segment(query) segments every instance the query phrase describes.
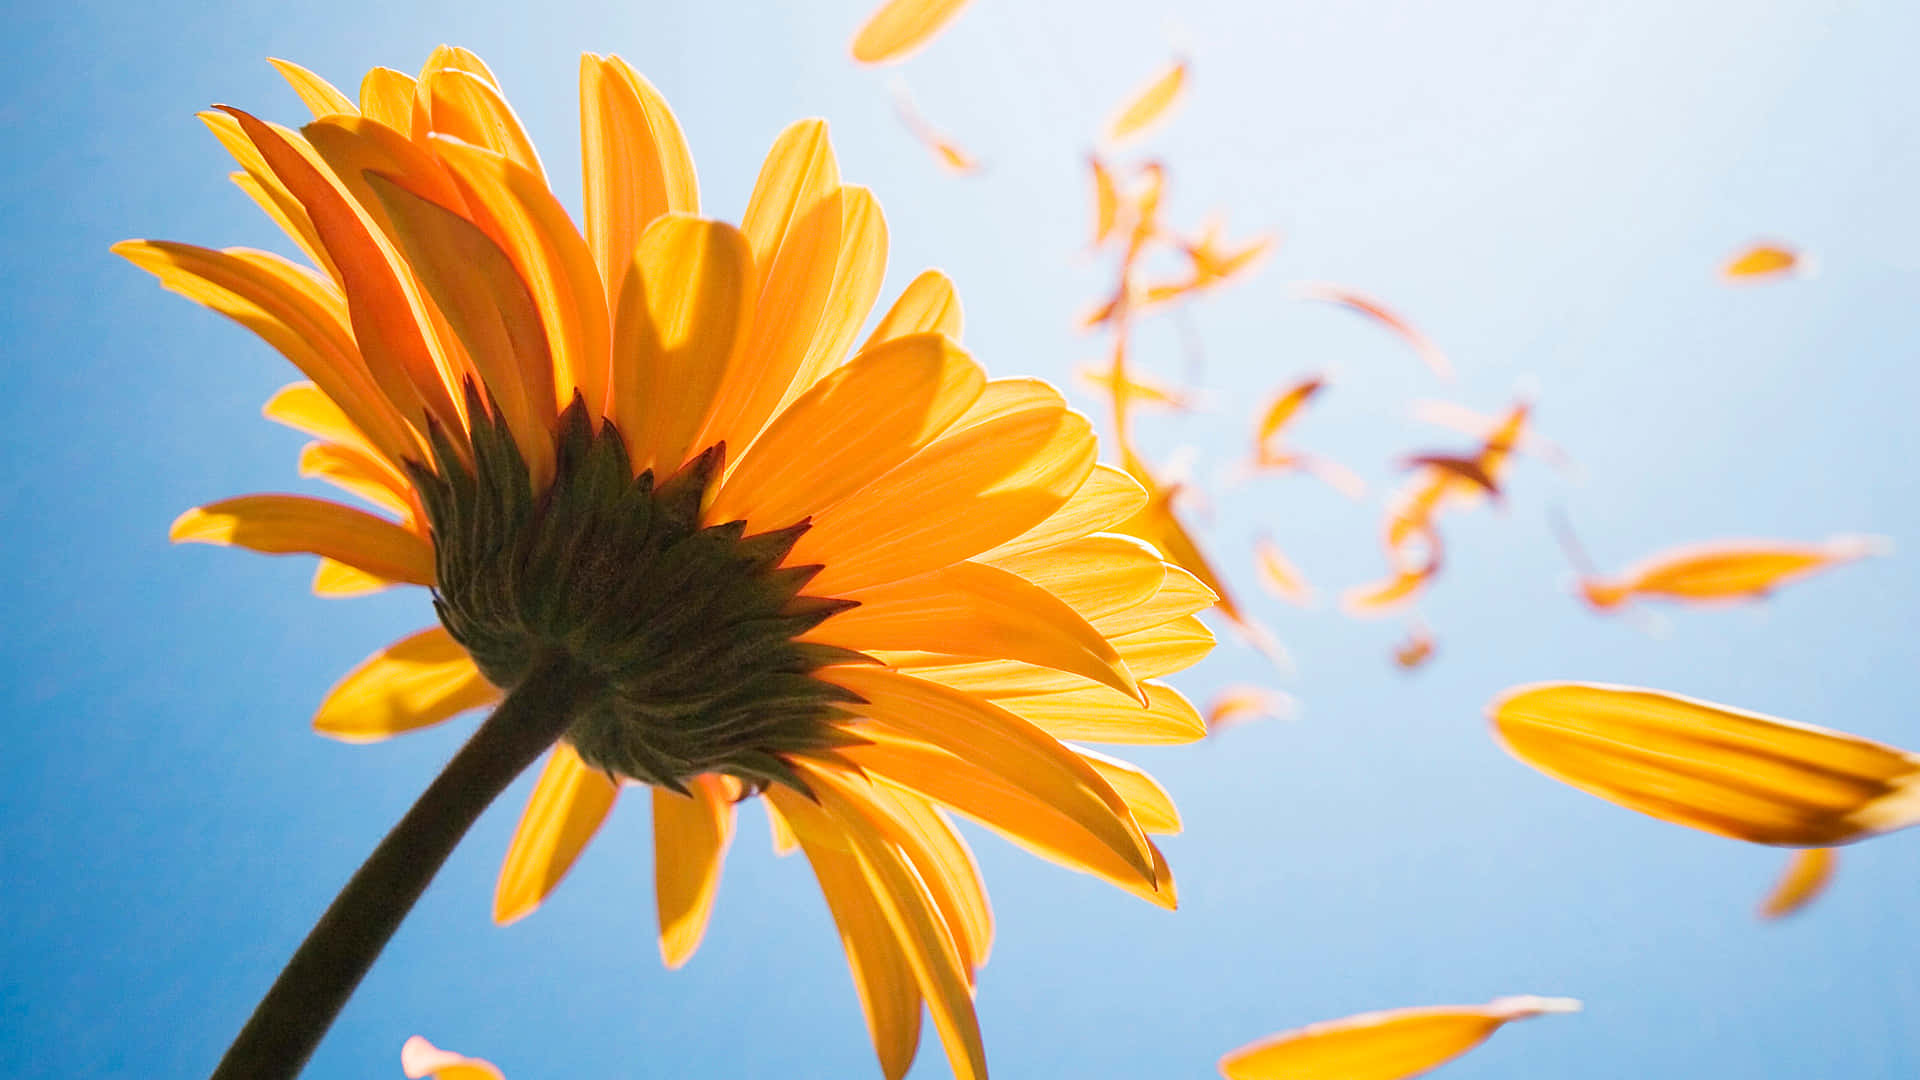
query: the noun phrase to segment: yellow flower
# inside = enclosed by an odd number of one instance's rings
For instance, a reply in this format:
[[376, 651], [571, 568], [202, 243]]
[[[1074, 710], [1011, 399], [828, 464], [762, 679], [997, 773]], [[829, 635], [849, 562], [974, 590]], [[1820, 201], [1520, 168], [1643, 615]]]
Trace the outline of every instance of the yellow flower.
[[959, 1076], [985, 1075], [971, 994], [993, 930], [982, 882], [948, 811], [976, 820], [1045, 857], [1172, 908], [1174, 883], [1149, 834], [1178, 831], [1172, 801], [1144, 772], [1062, 739], [1144, 744], [1192, 741], [1205, 733], [1193, 706], [1156, 679], [1200, 660], [1213, 641], [1195, 617], [1215, 595], [1144, 542], [1109, 531], [1144, 511], [1148, 495], [1124, 472], [1096, 464], [1093, 430], [1044, 382], [989, 379], [958, 345], [961, 309], [945, 276], [918, 276], [847, 359], [883, 278], [887, 230], [871, 193], [841, 182], [823, 122], [795, 123], [771, 149], [739, 226], [701, 217], [693, 165], [675, 118], [657, 92], [620, 59], [586, 55], [581, 68], [585, 233], [575, 229], [493, 77], [471, 53], [442, 47], [418, 78], [375, 68], [354, 102], [303, 68], [276, 62], [317, 117], [297, 133], [228, 107], [202, 116], [242, 166], [235, 179], [314, 261], [312, 269], [263, 252], [133, 240], [115, 249], [172, 288], [247, 325], [307, 375], [268, 402], [268, 416], [317, 436], [301, 466], [392, 516], [293, 495], [250, 495], [193, 509], [174, 524], [174, 539], [322, 556], [316, 591], [344, 594], [397, 584], [430, 586], [441, 623], [381, 650], [343, 680], [320, 706], [315, 727], [345, 741], [375, 741], [491, 702], [556, 664], [585, 688], [565, 734], [549, 755], [501, 872], [494, 913], [504, 923], [532, 912], [564, 875], [627, 784], [648, 784], [654, 811], [661, 953], [681, 965], [701, 940], [740, 800], [761, 793], [782, 832], [807, 853], [841, 932], [885, 1075], [902, 1076], [915, 1054], [924, 1000]]

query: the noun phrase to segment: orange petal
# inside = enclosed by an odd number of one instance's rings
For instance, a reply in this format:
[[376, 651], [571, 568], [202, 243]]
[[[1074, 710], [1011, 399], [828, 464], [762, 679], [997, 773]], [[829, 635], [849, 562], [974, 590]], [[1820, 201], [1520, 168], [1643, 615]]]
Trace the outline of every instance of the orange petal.
[[1920, 822], [1920, 756], [1852, 735], [1651, 690], [1591, 684], [1534, 684], [1506, 692], [1488, 707], [1498, 740], [1519, 760], [1573, 787], [1665, 821], [1751, 842], [1786, 846], [1834, 846]]
[[659, 92], [619, 57], [584, 54], [581, 61], [580, 86], [586, 237], [611, 301], [615, 300], [633, 251], [650, 223], [670, 212], [699, 213], [697, 180], [692, 159], [676, 118]]
[[1206, 734], [1211, 734], [1261, 718], [1281, 719], [1292, 713], [1295, 704], [1290, 695], [1256, 686], [1238, 685], [1222, 689], [1209, 703], [1205, 715]]
[[276, 58], [269, 58], [268, 62], [283, 76], [316, 118], [333, 114], [359, 115], [359, 110], [352, 101], [324, 79], [298, 64]]
[[314, 594], [319, 596], [338, 597], [360, 596], [383, 590], [399, 583], [366, 572], [323, 556], [318, 561], [311, 587]]
[[[1036, 408], [967, 428], [932, 443], [899, 467], [815, 518], [813, 528], [800, 539], [788, 561], [792, 564], [820, 563], [826, 567], [808, 586], [816, 595], [829, 595], [899, 580], [963, 560], [1022, 534], [1057, 511], [1091, 472], [1096, 447], [1090, 425], [1080, 415], [1058, 408]], [[947, 509], [965, 505], [969, 512], [955, 519]]]
[[486, 1061], [439, 1049], [423, 1037], [416, 1035], [407, 1040], [401, 1051], [401, 1061], [404, 1074], [410, 1080], [424, 1080], [430, 1076], [433, 1080], [504, 1080], [497, 1067]]
[[1620, 575], [1616, 586], [1628, 594], [1699, 603], [1726, 602], [1762, 598], [1779, 586], [1820, 571], [1890, 551], [1892, 545], [1884, 537], [1836, 536], [1824, 542], [1811, 544], [1786, 541], [1723, 541], [1685, 546], [1657, 554]]
[[1040, 550], [1098, 532], [1112, 530], [1135, 516], [1147, 505], [1148, 495], [1141, 485], [1125, 472], [1108, 465], [1101, 464], [1096, 466], [1063, 506], [1032, 529], [980, 555], [981, 561], [996, 561]]
[[389, 464], [354, 447], [315, 441], [304, 446], [299, 459], [299, 475], [322, 479], [399, 517], [410, 526], [416, 514], [411, 487], [407, 479]]
[[412, 126], [412, 109], [416, 91], [416, 79], [406, 74], [386, 67], [375, 67], [368, 71], [359, 88], [359, 111], [367, 117], [403, 134], [410, 134]]
[[1256, 541], [1256, 558], [1260, 579], [1273, 595], [1301, 607], [1310, 607], [1315, 601], [1314, 591], [1300, 573], [1269, 538], [1263, 537]]
[[1779, 879], [1760, 907], [1759, 914], [1762, 919], [1778, 919], [1798, 912], [1822, 894], [1830, 883], [1838, 855], [1832, 848], [1808, 848], [1793, 853]]
[[1146, 707], [1101, 688], [995, 699], [996, 704], [1020, 716], [1059, 739], [1116, 744], [1163, 745], [1190, 743], [1206, 737], [1208, 727], [1192, 704], [1176, 690], [1160, 682], [1142, 682], [1149, 699]]
[[1375, 299], [1351, 289], [1331, 284], [1311, 283], [1299, 286], [1298, 292], [1303, 298], [1331, 303], [1346, 307], [1371, 319], [1400, 336], [1435, 374], [1445, 379], [1453, 378], [1453, 368], [1444, 353], [1437, 345], [1400, 316]]
[[319, 554], [389, 580], [430, 586], [434, 579], [434, 555], [431, 543], [401, 526], [367, 513], [324, 500], [292, 495], [252, 495], [223, 500], [188, 511], [175, 520], [168, 535], [175, 542], [195, 542], [238, 546], [269, 554]]
[[[509, 104], [488, 76], [465, 70], [445, 68], [425, 73], [417, 87], [413, 136], [422, 140], [429, 132], [452, 137], [460, 141], [507, 157], [545, 183], [544, 172], [532, 143]], [[418, 109], [424, 102], [429, 125], [421, 127]]]
[[909, 579], [837, 595], [858, 602], [857, 607], [833, 616], [801, 638], [860, 651], [914, 649], [982, 659], [1010, 659], [1072, 673], [1130, 695], [1145, 697], [1111, 644], [1077, 612], [1043, 588], [1015, 574], [990, 566], [965, 561]]
[[350, 743], [372, 742], [442, 722], [462, 712], [498, 701], [501, 693], [482, 677], [467, 652], [440, 626], [417, 632], [375, 653], [333, 687], [317, 712], [312, 725], [318, 733]]
[[669, 475], [700, 449], [691, 443], [705, 421], [735, 349], [743, 341], [754, 314], [754, 265], [745, 236], [728, 224], [671, 213], [650, 224], [634, 253], [616, 309], [611, 383], [614, 418], [626, 437], [635, 470], [655, 468], [658, 475]]
[[920, 332], [940, 333], [958, 342], [962, 336], [963, 318], [961, 304], [950, 279], [937, 269], [924, 270], [911, 282], [882, 317], [863, 347], [869, 349], [888, 340]]
[[658, 787], [653, 788], [656, 896], [660, 926], [660, 948], [666, 967], [674, 970], [686, 963], [700, 943], [710, 917], [727, 848], [731, 840], [735, 815], [733, 803], [720, 776], [701, 776], [688, 783], [690, 797]]
[[[777, 417], [726, 478], [706, 517], [712, 522], [748, 519], [751, 532], [780, 528], [836, 505], [911, 457], [973, 404], [986, 382], [983, 371], [948, 338], [935, 334], [916, 334], [891, 340], [865, 351], [824, 378]], [[836, 432], [834, 439], [821, 442], [821, 432]]]
[[493, 909], [493, 921], [504, 926], [530, 914], [558, 884], [608, 815], [619, 792], [615, 782], [585, 764], [571, 746], [562, 741], [551, 751], [517, 827], [498, 880]]
[[1188, 71], [1187, 61], [1181, 60], [1169, 65], [1127, 99], [1111, 118], [1105, 131], [1108, 142], [1118, 143], [1136, 136], [1164, 119], [1170, 109], [1179, 99], [1184, 89]]
[[1802, 267], [1802, 256], [1792, 248], [1780, 244], [1762, 243], [1749, 247], [1728, 260], [1722, 267], [1721, 276], [1731, 282], [1738, 282], [1781, 278], [1790, 274]]
[[1151, 853], [1124, 800], [1098, 772], [1054, 738], [1024, 720], [973, 695], [880, 668], [844, 667], [823, 669], [818, 676], [850, 690], [867, 700], [859, 709], [873, 723], [954, 754], [1002, 777], [1004, 781], [1074, 820], [1151, 882], [1153, 870]]
[[852, 57], [860, 63], [873, 64], [892, 62], [906, 58], [940, 32], [965, 6], [967, 0], [887, 0], [859, 28], [850, 46]]
[[1068, 605], [1085, 619], [1094, 620], [1123, 612], [1151, 599], [1164, 585], [1168, 569], [1156, 550], [1138, 539], [1116, 534], [1091, 535], [1028, 553], [994, 559], [992, 564], [1038, 585]]
[[1404, 1009], [1366, 1013], [1283, 1032], [1224, 1056], [1219, 1069], [1228, 1080], [1398, 1080], [1419, 1075], [1473, 1049], [1507, 1022], [1545, 1014], [1579, 1011], [1580, 1003], [1571, 999], [1524, 996], [1498, 999], [1484, 1006], [1451, 1006]]

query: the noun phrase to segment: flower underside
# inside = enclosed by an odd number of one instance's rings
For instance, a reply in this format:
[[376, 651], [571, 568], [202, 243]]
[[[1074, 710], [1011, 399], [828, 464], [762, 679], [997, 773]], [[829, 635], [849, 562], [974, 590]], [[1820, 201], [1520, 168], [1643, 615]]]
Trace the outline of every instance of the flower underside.
[[434, 464], [407, 463], [433, 529], [436, 560], [435, 608], [442, 622], [492, 684], [511, 690], [542, 663], [562, 661], [593, 683], [592, 696], [564, 736], [585, 762], [604, 772], [685, 792], [685, 781], [704, 773], [725, 773], [760, 787], [776, 781], [805, 790], [782, 755], [829, 755], [834, 747], [862, 741], [834, 723], [858, 695], [811, 676], [823, 665], [865, 661], [862, 653], [795, 639], [854, 602], [800, 595], [821, 567], [781, 565], [809, 522], [746, 536], [744, 520], [701, 526], [701, 506], [724, 464], [725, 445], [711, 446], [657, 485], [651, 469], [634, 475], [624, 438], [611, 421], [595, 426], [579, 397], [559, 417], [554, 481], [536, 494], [525, 459], [500, 415], [469, 382], [466, 394], [471, 432], [458, 447], [437, 424], [430, 432]]

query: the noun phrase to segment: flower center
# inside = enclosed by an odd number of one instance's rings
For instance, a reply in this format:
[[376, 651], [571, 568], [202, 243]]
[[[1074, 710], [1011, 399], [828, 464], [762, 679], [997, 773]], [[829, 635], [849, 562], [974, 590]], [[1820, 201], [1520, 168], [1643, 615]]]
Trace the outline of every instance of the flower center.
[[821, 567], [780, 565], [809, 522], [747, 537], [743, 521], [701, 526], [702, 503], [723, 467], [724, 445], [714, 445], [657, 485], [650, 469], [634, 477], [624, 439], [610, 421], [596, 431], [579, 396], [560, 417], [554, 481], [535, 494], [524, 459], [504, 424], [468, 386], [469, 453], [461, 454], [438, 427], [430, 432], [435, 466], [408, 463], [432, 527], [436, 556], [435, 606], [441, 620], [491, 683], [510, 690], [544, 660], [562, 655], [597, 684], [564, 737], [588, 764], [607, 772], [677, 790], [694, 775], [718, 771], [760, 786], [777, 781], [799, 787], [782, 755], [823, 752], [855, 740], [832, 723], [856, 696], [810, 676], [822, 665], [867, 660], [859, 653], [794, 639], [853, 602], [799, 594]]

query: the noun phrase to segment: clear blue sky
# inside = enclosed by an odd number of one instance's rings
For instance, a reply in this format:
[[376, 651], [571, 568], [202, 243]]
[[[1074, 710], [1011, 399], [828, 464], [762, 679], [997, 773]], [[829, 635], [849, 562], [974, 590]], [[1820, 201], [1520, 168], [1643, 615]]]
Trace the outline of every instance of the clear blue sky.
[[[1920, 1072], [1917, 837], [1902, 834], [1847, 851], [1831, 895], [1782, 926], [1750, 917], [1783, 856], [1659, 824], [1556, 785], [1507, 758], [1485, 734], [1483, 703], [1514, 682], [1570, 677], [1658, 686], [1920, 747], [1914, 708], [1920, 295], [1919, 9], [1890, 4], [1189, 3], [980, 1], [906, 71], [924, 112], [993, 166], [976, 180], [946, 177], [894, 122], [884, 74], [853, 68], [844, 45], [871, 0], [795, 3], [132, 5], [88, 1], [13, 11], [0, 65], [0, 516], [1, 605], [0, 1074], [21, 1078], [203, 1075], [315, 915], [464, 735], [471, 721], [369, 748], [316, 738], [306, 723], [323, 691], [360, 657], [430, 618], [417, 591], [351, 602], [308, 596], [309, 562], [165, 543], [179, 510], [229, 493], [296, 489], [297, 436], [259, 419], [259, 403], [294, 372], [247, 333], [162, 291], [106, 248], [135, 235], [219, 245], [276, 242], [191, 113], [219, 101], [293, 121], [302, 111], [263, 58], [288, 56], [348, 86], [376, 63], [412, 70], [442, 40], [474, 47], [499, 73], [569, 204], [577, 206], [577, 53], [619, 51], [662, 88], [685, 122], [710, 210], [737, 216], [766, 145], [791, 118], [828, 116], [847, 177], [875, 188], [893, 227], [889, 293], [927, 264], [949, 270], [967, 302], [969, 344], [994, 373], [1064, 377], [1097, 350], [1070, 326], [1105, 274], [1079, 252], [1088, 226], [1082, 152], [1115, 101], [1180, 46], [1195, 60], [1192, 96], [1151, 147], [1171, 164], [1175, 221], [1222, 209], [1236, 226], [1279, 228], [1285, 243], [1260, 276], [1193, 309], [1213, 413], [1145, 422], [1155, 455], [1193, 447], [1208, 478], [1240, 456], [1258, 396], [1314, 367], [1339, 377], [1297, 432], [1302, 444], [1360, 466], [1379, 493], [1396, 455], [1448, 439], [1405, 418], [1412, 399], [1444, 395], [1492, 411], [1519, 385], [1536, 388], [1543, 428], [1580, 460], [1576, 478], [1527, 462], [1514, 472], [1510, 509], [1455, 518], [1446, 575], [1426, 606], [1442, 655], [1411, 678], [1386, 664], [1399, 626], [1283, 609], [1254, 589], [1249, 542], [1269, 530], [1325, 592], [1378, 574], [1377, 510], [1296, 478], [1215, 491], [1209, 545], [1298, 657], [1299, 717], [1141, 756], [1179, 798], [1189, 831], [1167, 845], [1185, 902], [1173, 915], [979, 836], [1000, 933], [978, 1000], [997, 1077], [1205, 1078], [1218, 1054], [1274, 1030], [1355, 1011], [1534, 992], [1584, 998], [1588, 1012], [1512, 1027], [1446, 1077], [1894, 1077]], [[878, 1077], [831, 923], [802, 862], [771, 857], [759, 813], [745, 816], [706, 945], [683, 972], [657, 964], [645, 812], [625, 806], [547, 908], [506, 931], [488, 924], [492, 879], [527, 787], [523, 781], [459, 849], [313, 1062], [312, 1077], [392, 1077], [409, 1033], [496, 1059], [514, 1077]], [[1727, 535], [1889, 534], [1906, 550], [1788, 591], [1760, 610], [1676, 614], [1661, 638], [1575, 605], [1545, 520], [1564, 504], [1603, 563], [1616, 566], [1669, 543]], [[1386, 297], [1449, 350], [1463, 378], [1439, 386], [1392, 337], [1343, 312], [1286, 298], [1293, 279], [1338, 280]], [[1819, 277], [1744, 291], [1718, 285], [1713, 267], [1748, 240], [1777, 234], [1818, 253]], [[1230, 644], [1181, 682], [1191, 695], [1276, 675]], [[1180, 339], [1166, 322], [1142, 335], [1141, 362], [1177, 376]], [[916, 1077], [947, 1075], [930, 1030]]]

